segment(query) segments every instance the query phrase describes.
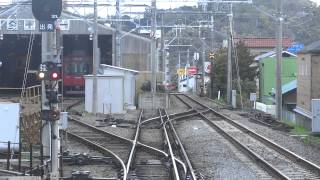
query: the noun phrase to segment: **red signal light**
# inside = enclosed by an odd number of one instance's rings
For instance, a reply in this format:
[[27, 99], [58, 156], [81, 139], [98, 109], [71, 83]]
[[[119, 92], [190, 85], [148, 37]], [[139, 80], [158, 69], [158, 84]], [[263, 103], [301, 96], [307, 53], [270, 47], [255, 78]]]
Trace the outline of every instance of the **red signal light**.
[[51, 80], [58, 80], [59, 79], [59, 75], [58, 72], [52, 72], [51, 75]]

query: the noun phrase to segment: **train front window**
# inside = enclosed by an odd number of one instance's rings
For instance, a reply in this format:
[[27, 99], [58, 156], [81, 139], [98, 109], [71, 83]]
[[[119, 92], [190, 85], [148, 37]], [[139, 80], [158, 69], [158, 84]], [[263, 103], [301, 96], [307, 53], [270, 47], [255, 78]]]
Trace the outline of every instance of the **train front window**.
[[67, 75], [79, 75], [88, 74], [89, 72], [89, 64], [84, 63], [80, 63], [78, 64], [70, 64], [66, 65], [66, 66], [65, 70]]

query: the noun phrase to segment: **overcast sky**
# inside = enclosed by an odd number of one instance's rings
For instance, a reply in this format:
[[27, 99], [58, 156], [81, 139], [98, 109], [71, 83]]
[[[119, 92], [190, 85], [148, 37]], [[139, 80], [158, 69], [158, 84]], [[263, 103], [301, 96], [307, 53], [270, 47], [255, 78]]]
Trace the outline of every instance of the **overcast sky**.
[[310, 0], [316, 2], [319, 6], [320, 4], [320, 0]]

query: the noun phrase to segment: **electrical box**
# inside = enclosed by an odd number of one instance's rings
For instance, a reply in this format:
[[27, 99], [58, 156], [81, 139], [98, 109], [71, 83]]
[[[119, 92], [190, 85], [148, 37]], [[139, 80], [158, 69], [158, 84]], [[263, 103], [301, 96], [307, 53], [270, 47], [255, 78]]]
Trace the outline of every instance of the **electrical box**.
[[[0, 150], [7, 149], [7, 142], [9, 141], [12, 143], [19, 143], [19, 120], [20, 104], [18, 103], [4, 102], [0, 102]], [[15, 148], [15, 150], [18, 146], [18, 144], [11, 144], [11, 148]]]
[[320, 99], [312, 99], [312, 133], [320, 133]]

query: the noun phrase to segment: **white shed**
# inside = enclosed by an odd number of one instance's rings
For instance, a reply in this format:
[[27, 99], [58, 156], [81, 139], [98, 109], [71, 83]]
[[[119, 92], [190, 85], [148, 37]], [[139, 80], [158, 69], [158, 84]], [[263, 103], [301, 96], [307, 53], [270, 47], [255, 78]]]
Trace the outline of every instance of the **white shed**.
[[[97, 112], [106, 114], [110, 113], [125, 113], [126, 109], [130, 109], [135, 108], [135, 85], [136, 77], [135, 77], [138, 73], [138, 71], [107, 65], [101, 64], [99, 68], [97, 79]], [[88, 74], [85, 78], [85, 110], [88, 112], [92, 112], [93, 86], [93, 76]]]

